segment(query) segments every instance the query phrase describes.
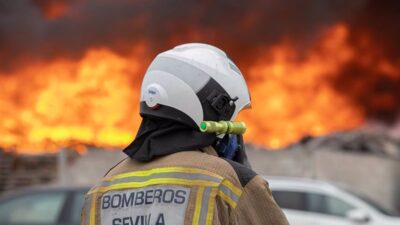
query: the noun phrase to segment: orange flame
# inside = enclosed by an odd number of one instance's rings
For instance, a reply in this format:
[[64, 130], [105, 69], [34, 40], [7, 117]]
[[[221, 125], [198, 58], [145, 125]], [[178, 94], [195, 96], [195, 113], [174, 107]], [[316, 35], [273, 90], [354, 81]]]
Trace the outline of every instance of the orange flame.
[[138, 113], [138, 108], [140, 79], [132, 80], [131, 74], [139, 74], [142, 57], [138, 58], [144, 46], [139, 46], [131, 57], [121, 57], [106, 49], [90, 49], [78, 63], [70, 60], [56, 60], [45, 64], [31, 65], [13, 74], [0, 74], [1, 118], [0, 131], [3, 135], [0, 139], [0, 146], [10, 149], [15, 149], [19, 152], [29, 153], [47, 151], [55, 151], [61, 146], [70, 145], [76, 143], [92, 144], [97, 146], [112, 147], [126, 145], [132, 138], [133, 132], [141, 122]]
[[68, 9], [70, 6], [68, 1], [49, 1], [33, 0], [34, 4], [36, 4], [42, 8], [41, 12], [42, 12], [46, 19], [51, 20], [53, 20], [64, 15], [68, 10]]
[[[365, 113], [362, 108], [349, 100], [347, 94], [338, 92], [331, 83], [334, 78], [340, 74], [340, 70], [350, 62], [358, 62], [368, 68], [369, 71], [376, 70], [386, 75], [399, 78], [399, 68], [382, 58], [376, 62], [365, 63], [365, 59], [370, 59], [374, 58], [373, 52], [369, 55], [361, 55], [356, 48], [348, 43], [349, 33], [348, 28], [342, 24], [338, 24], [325, 32], [319, 42], [308, 51], [306, 55], [302, 58], [288, 42], [265, 50], [265, 55], [261, 56], [258, 62], [247, 71], [248, 75], [251, 79], [250, 85], [253, 96], [253, 110], [242, 113], [241, 118], [249, 123], [249, 128], [245, 138], [254, 143], [274, 148], [278, 148], [294, 142], [307, 135], [320, 136], [331, 132], [356, 128], [365, 122]], [[385, 99], [380, 98], [378, 102], [385, 104]], [[393, 102], [390, 98], [389, 105]]]
[[[55, 151], [62, 146], [85, 144], [107, 147], [121, 147], [127, 145], [132, 139], [140, 123], [138, 104], [141, 78], [143, 73], [150, 61], [146, 52], [146, 44], [138, 44], [129, 56], [122, 56], [104, 48], [91, 49], [79, 60], [56, 59], [47, 62], [32, 64], [9, 74], [0, 74], [0, 134], [0, 146], [5, 148], [27, 153]], [[320, 135], [339, 130], [355, 128], [364, 122], [365, 114], [361, 108], [351, 102], [346, 96], [334, 89], [330, 83], [346, 64], [353, 61], [366, 64], [372, 69], [381, 71], [389, 76], [398, 76], [399, 68], [383, 57], [371, 66], [369, 61], [373, 58], [359, 53], [355, 47], [348, 43], [348, 30], [345, 25], [339, 24], [325, 31], [320, 40], [302, 55], [287, 41], [269, 48], [262, 49], [263, 54], [256, 59], [254, 64], [242, 69], [248, 80], [253, 102], [253, 109], [242, 113], [238, 119], [247, 122], [249, 128], [245, 138], [250, 142], [274, 148], [283, 146], [296, 141], [304, 135]]]
[[243, 113], [243, 120], [249, 121], [249, 129], [246, 137], [255, 143], [276, 148], [295, 141], [306, 135], [320, 135], [334, 131], [357, 127], [363, 122], [364, 116], [362, 112], [348, 101], [346, 97], [336, 92], [330, 84], [330, 76], [335, 76], [342, 65], [354, 59], [356, 53], [346, 42], [348, 32], [345, 26], [339, 25], [328, 31], [316, 48], [312, 49], [302, 60], [298, 60], [299, 56], [288, 43], [273, 47], [265, 53], [254, 66], [249, 69], [248, 75], [254, 80], [251, 84], [251, 91], [253, 95], [253, 110]]

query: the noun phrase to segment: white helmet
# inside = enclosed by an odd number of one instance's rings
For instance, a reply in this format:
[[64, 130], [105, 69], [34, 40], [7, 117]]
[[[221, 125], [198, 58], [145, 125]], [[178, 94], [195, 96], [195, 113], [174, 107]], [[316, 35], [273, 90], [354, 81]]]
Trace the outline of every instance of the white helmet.
[[186, 124], [194, 128], [198, 128], [201, 122], [205, 120], [215, 121], [226, 120], [234, 120], [238, 113], [245, 108], [250, 107], [251, 100], [247, 85], [240, 71], [237, 67], [221, 49], [207, 44], [193, 43], [180, 45], [157, 55], [149, 67], [144, 77], [141, 89], [140, 108], [140, 115], [145, 116], [169, 119]]

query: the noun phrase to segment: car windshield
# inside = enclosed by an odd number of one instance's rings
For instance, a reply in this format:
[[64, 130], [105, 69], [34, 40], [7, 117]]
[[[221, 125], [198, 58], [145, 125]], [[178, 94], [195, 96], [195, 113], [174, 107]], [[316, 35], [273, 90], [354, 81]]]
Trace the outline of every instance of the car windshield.
[[85, 191], [81, 191], [75, 192], [71, 209], [71, 213], [72, 217], [71, 218], [71, 222], [74, 224], [80, 224], [81, 215], [80, 211], [81, 213], [82, 206], [85, 199], [85, 195], [87, 191], [86, 189]]
[[0, 224], [20, 224], [18, 225], [27, 224], [52, 224], [56, 223], [58, 219], [65, 201], [66, 197], [65, 193], [61, 192], [42, 192], [38, 193], [34, 193], [17, 196], [6, 200], [0, 203]]
[[400, 217], [400, 213], [386, 208], [377, 202], [364, 195], [353, 191], [347, 188], [341, 188], [350, 193], [366, 203], [378, 211], [385, 215], [393, 217]]

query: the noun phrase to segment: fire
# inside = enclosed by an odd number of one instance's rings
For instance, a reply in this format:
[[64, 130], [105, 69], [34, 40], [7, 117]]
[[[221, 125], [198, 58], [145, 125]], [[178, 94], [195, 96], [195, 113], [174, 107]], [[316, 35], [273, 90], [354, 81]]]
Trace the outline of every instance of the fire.
[[364, 121], [363, 112], [349, 101], [346, 97], [335, 91], [331, 84], [331, 77], [337, 75], [341, 67], [356, 57], [354, 49], [347, 43], [348, 31], [344, 25], [337, 25], [326, 32], [318, 44], [314, 47], [302, 58], [289, 43], [284, 43], [267, 50], [257, 63], [247, 71], [251, 81], [251, 90], [253, 97], [253, 110], [244, 113], [242, 119], [248, 121], [249, 127], [247, 138], [255, 143], [276, 148], [298, 140], [305, 135], [320, 135], [335, 131], [357, 127]]
[[[142, 76], [151, 59], [146, 50], [147, 44], [141, 43], [135, 45], [130, 54], [120, 55], [108, 48], [91, 48], [78, 60], [58, 58], [47, 61], [28, 64], [16, 71], [0, 74], [0, 134], [0, 146], [6, 149], [27, 153], [53, 152], [64, 146], [74, 146], [79, 150], [84, 145], [94, 145], [108, 148], [125, 146], [132, 140], [140, 123], [139, 110], [139, 92]], [[338, 24], [324, 31], [319, 40], [300, 54], [288, 39], [274, 46], [264, 46], [254, 64], [246, 65], [242, 70], [246, 77], [252, 95], [253, 109], [242, 113], [238, 119], [247, 122], [249, 128], [245, 139], [253, 143], [274, 148], [280, 147], [296, 141], [305, 135], [320, 135], [335, 131], [359, 127], [366, 119], [365, 111], [331, 85], [345, 66], [354, 62], [399, 80], [399, 66], [374, 53], [370, 55], [360, 54], [360, 50], [349, 43], [349, 31], [346, 25]], [[380, 104], [389, 105], [394, 101], [390, 97], [382, 102], [376, 101]]]
[[42, 8], [43, 9], [42, 12], [46, 18], [50, 20], [55, 19], [59, 17], [64, 15], [67, 11], [69, 6], [68, 3], [68, 1], [49, 1], [33, 0], [34, 4], [36, 4]]
[[131, 141], [133, 133], [140, 123], [138, 112], [139, 88], [141, 79], [130, 75], [140, 73], [140, 64], [143, 57], [138, 53], [142, 50], [138, 47], [132, 57], [125, 57], [119, 56], [107, 49], [90, 49], [79, 62], [60, 59], [49, 62], [28, 66], [13, 74], [0, 74], [1, 118], [0, 131], [1, 135], [0, 146], [20, 152], [31, 153], [47, 151], [54, 151], [63, 146], [86, 144], [108, 147], [122, 146]]
[[[400, 68], [384, 58], [377, 56], [373, 51], [372, 46], [368, 46], [370, 54], [362, 55], [359, 49], [349, 43], [349, 29], [343, 24], [338, 24], [323, 32], [320, 40], [306, 52], [305, 56], [300, 55], [290, 43], [286, 42], [265, 50], [263, 54], [255, 64], [246, 71], [251, 83], [249, 84], [253, 98], [251, 111], [243, 112], [241, 119], [250, 123], [246, 138], [254, 143], [274, 148], [278, 148], [297, 141], [306, 135], [317, 136], [327, 134], [331, 132], [356, 128], [364, 123], [366, 116], [363, 108], [351, 101], [347, 93], [339, 92], [331, 83], [341, 74], [344, 67], [351, 63], [356, 63], [361, 65], [369, 71], [374, 71], [398, 80], [400, 79]], [[397, 101], [390, 95], [380, 95], [376, 100], [375, 107], [380, 108], [385, 107], [394, 108]], [[363, 74], [363, 79], [359, 81], [357, 86], [362, 89], [369, 89], [364, 84], [363, 80], [378, 79], [373, 75]]]

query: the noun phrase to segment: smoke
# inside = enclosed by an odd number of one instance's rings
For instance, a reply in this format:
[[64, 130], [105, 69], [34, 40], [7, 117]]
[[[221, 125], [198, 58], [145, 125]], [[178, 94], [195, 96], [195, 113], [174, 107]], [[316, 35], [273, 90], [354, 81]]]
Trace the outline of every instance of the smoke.
[[250, 62], [258, 47], [274, 43], [285, 37], [293, 37], [303, 44], [312, 39], [322, 27], [331, 25], [336, 22], [345, 19], [365, 5], [365, 1], [358, 0], [352, 1], [323, 1], [317, 0], [295, 1], [254, 1], [250, 2], [243, 0], [194, 1], [182, 0], [168, 0], [164, 1], [146, 0], [133, 1], [123, 0], [117, 2], [110, 0], [93, 0], [83, 1], [75, 0], [53, 1], [44, 1], [15, 0], [0, 2], [0, 50], [2, 54], [0, 60], [4, 64], [9, 65], [30, 57], [39, 58], [52, 58], [57, 56], [72, 57], [78, 57], [89, 48], [99, 46], [106, 46], [122, 53], [135, 42], [144, 40], [150, 44], [150, 50], [154, 53], [182, 42], [197, 41], [212, 43], [229, 50], [233, 57], [245, 62]]
[[[66, 0], [60, 1], [16, 0], [10, 1], [0, 0], [0, 70], [15, 70], [28, 62], [59, 58], [80, 58], [89, 48], [105, 46], [120, 54], [126, 54], [135, 43], [146, 42], [150, 56], [180, 43], [191, 42], [206, 42], [226, 49], [242, 69], [248, 67], [259, 54], [261, 47], [272, 45], [286, 39], [291, 40], [300, 51], [307, 49], [318, 37], [319, 32], [323, 29], [339, 22], [344, 23], [350, 26], [351, 37], [367, 33], [379, 51], [375, 55], [384, 55], [399, 64], [400, 54], [397, 43], [400, 38], [400, 1], [344, 0], [265, 1], [227, 0], [208, 1], [170, 0], [138, 0], [134, 1], [126, 0], [115, 1], [109, 0]], [[368, 116], [383, 118], [390, 122], [399, 111], [400, 87], [399, 74], [389, 76], [381, 71], [374, 71], [356, 63], [350, 63], [331, 83], [339, 91], [347, 94], [352, 101], [363, 106]], [[354, 37], [353, 43], [357, 44], [361, 41]], [[369, 51], [361, 47], [360, 51]]]
[[397, 41], [400, 40], [400, 23], [396, 22], [400, 20], [400, 2], [395, 0], [381, 1], [374, 1], [370, 0], [365, 6], [358, 16], [353, 18], [350, 22], [352, 28], [358, 32], [367, 32], [373, 37], [378, 48], [385, 52], [388, 57], [398, 59], [400, 56], [400, 46]]

